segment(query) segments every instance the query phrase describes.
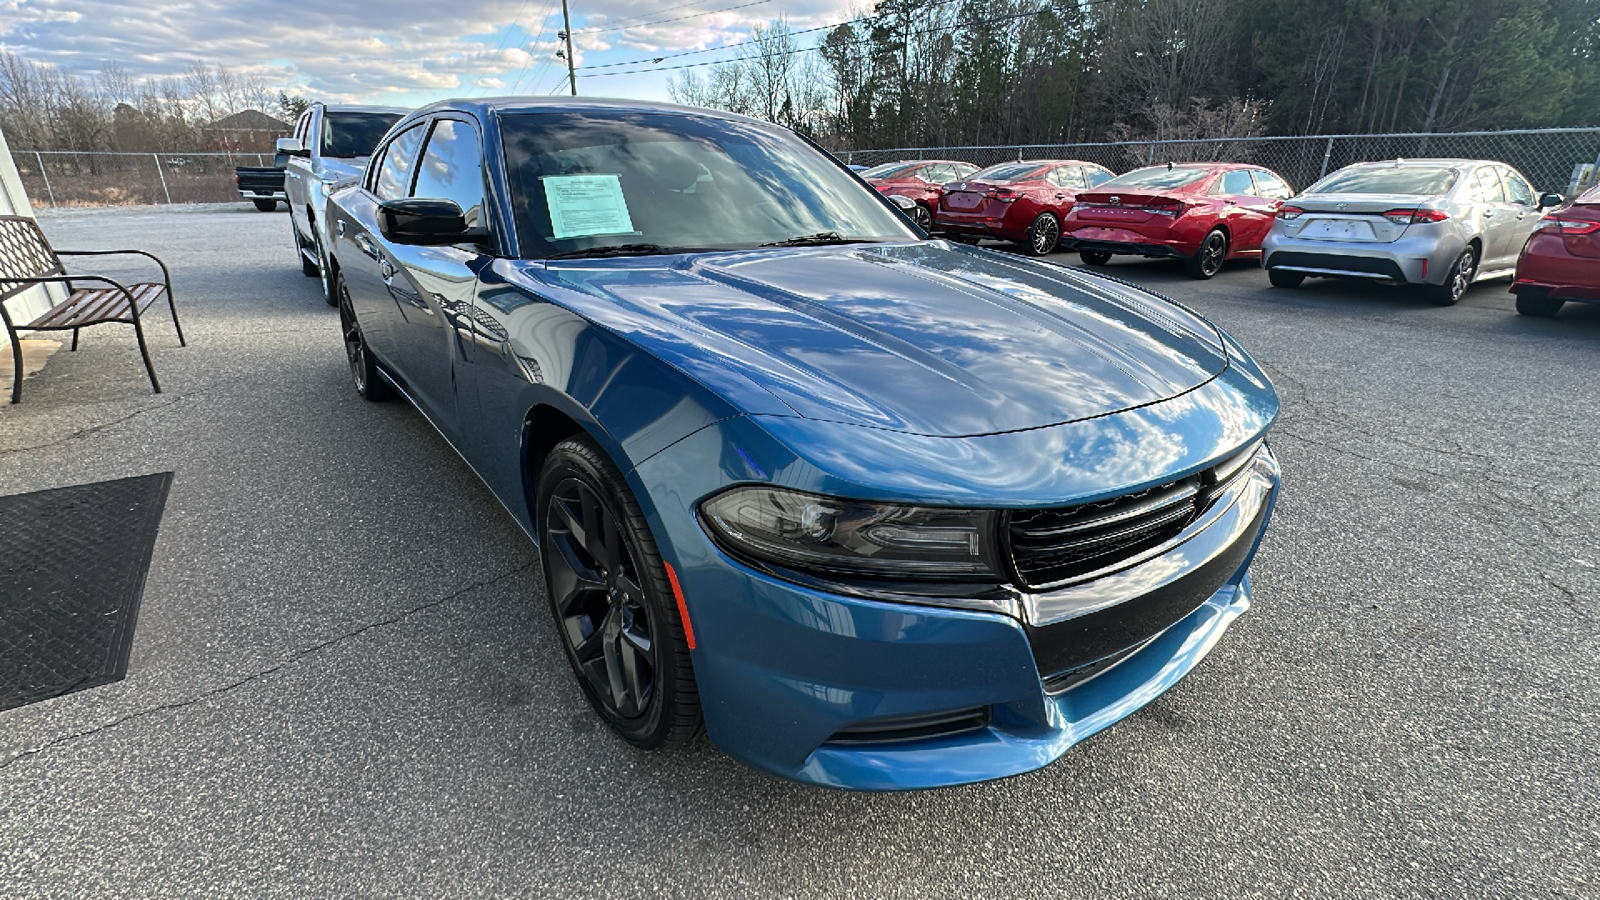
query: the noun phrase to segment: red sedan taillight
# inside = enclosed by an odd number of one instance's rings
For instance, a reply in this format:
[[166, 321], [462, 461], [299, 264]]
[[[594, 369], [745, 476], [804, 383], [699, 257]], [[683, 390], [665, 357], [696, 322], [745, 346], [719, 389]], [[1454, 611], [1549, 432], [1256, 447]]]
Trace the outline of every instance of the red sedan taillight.
[[1544, 230], [1551, 230], [1570, 235], [1592, 234], [1600, 230], [1600, 221], [1566, 218], [1555, 216], [1548, 216], [1542, 221], [1540, 228]]
[[999, 200], [1006, 203], [1013, 202], [1020, 198], [1021, 194], [1016, 191], [1008, 189], [994, 189], [983, 194], [986, 198]]
[[1383, 213], [1383, 217], [1396, 224], [1403, 225], [1425, 223], [1434, 223], [1446, 220], [1449, 216], [1447, 212], [1440, 210], [1418, 208], [1414, 209], [1396, 209]]

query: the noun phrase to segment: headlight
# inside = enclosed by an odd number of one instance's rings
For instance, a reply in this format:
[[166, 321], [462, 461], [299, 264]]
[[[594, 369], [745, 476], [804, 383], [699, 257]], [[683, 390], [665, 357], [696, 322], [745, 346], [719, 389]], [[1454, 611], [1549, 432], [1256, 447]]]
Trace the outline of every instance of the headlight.
[[783, 567], [805, 571], [899, 579], [930, 579], [995, 582], [1003, 579], [998, 558], [996, 512], [919, 507], [841, 499], [770, 487], [746, 486], [731, 489], [703, 503], [701, 510], [706, 529], [728, 550]]

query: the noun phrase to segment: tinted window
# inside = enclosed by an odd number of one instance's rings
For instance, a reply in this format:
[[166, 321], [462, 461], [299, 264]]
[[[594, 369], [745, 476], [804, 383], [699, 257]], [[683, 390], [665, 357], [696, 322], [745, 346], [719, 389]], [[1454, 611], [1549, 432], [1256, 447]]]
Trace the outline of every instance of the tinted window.
[[903, 174], [908, 170], [915, 167], [916, 163], [894, 162], [882, 164], [868, 169], [859, 173], [863, 178], [885, 179]]
[[955, 173], [957, 179], [964, 179], [978, 171], [978, 167], [970, 164], [959, 163], [955, 165]]
[[851, 238], [911, 241], [914, 232], [875, 193], [849, 177], [829, 158], [782, 129], [757, 123], [660, 112], [588, 111], [505, 114], [500, 123], [521, 253], [528, 258], [616, 244], [651, 243], [670, 248], [738, 248], [832, 232]]
[[1530, 207], [1536, 206], [1535, 193], [1527, 181], [1517, 172], [1508, 168], [1501, 168], [1500, 173], [1504, 182], [1510, 202], [1519, 205]]
[[1108, 170], [1096, 168], [1091, 168], [1087, 170], [1088, 180], [1091, 187], [1098, 186], [1116, 177], [1113, 173]]
[[1168, 168], [1163, 166], [1135, 170], [1107, 181], [1101, 186], [1106, 188], [1119, 187], [1130, 187], [1152, 189], [1171, 189], [1185, 186], [1205, 178], [1210, 174], [1210, 170], [1206, 169], [1179, 167]]
[[355, 158], [369, 156], [377, 144], [394, 124], [401, 118], [401, 114], [364, 112], [326, 112], [323, 117], [321, 141], [322, 147], [320, 152], [322, 156], [338, 158]]
[[443, 118], [436, 123], [417, 168], [417, 179], [411, 197], [450, 199], [463, 209], [468, 226], [481, 224], [484, 191], [479, 144], [475, 131], [468, 123]]
[[1009, 163], [992, 166], [979, 171], [972, 175], [970, 180], [979, 181], [1008, 181], [1025, 180], [1037, 177], [1043, 167], [1036, 163]]
[[1485, 166], [1477, 169], [1473, 174], [1469, 192], [1472, 199], [1478, 202], [1495, 203], [1505, 202], [1505, 195], [1503, 187], [1498, 176], [1492, 167]]
[[1056, 185], [1069, 188], [1082, 188], [1087, 186], [1078, 166], [1062, 166], [1053, 170], [1050, 179]]
[[1264, 170], [1254, 170], [1254, 174], [1257, 184], [1257, 196], [1273, 199], [1287, 199], [1292, 196], [1292, 191], [1285, 182], [1272, 173]]
[[1225, 173], [1212, 185], [1209, 193], [1215, 195], [1254, 195], [1255, 187], [1249, 170], [1233, 170]]
[[1441, 195], [1450, 191], [1457, 181], [1457, 173], [1453, 169], [1416, 166], [1385, 166], [1381, 167], [1351, 167], [1339, 171], [1308, 188], [1305, 193], [1404, 194]]
[[399, 199], [408, 195], [414, 161], [425, 130], [424, 126], [419, 124], [406, 130], [388, 144], [374, 182], [373, 193], [381, 200]]

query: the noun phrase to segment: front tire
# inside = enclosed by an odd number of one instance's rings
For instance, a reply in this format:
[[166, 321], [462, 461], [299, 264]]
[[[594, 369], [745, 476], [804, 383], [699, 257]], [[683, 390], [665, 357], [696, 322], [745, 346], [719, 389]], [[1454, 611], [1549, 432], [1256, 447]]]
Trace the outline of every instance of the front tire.
[[377, 366], [365, 343], [364, 336], [355, 315], [342, 273], [336, 273], [334, 277], [335, 290], [339, 297], [339, 309], [343, 339], [352, 378], [357, 395], [370, 402], [383, 402], [392, 398], [393, 390], [378, 372]]
[[933, 217], [931, 211], [920, 203], [915, 203], [910, 212], [914, 221], [923, 231], [931, 233], [933, 225]]
[[1079, 250], [1078, 253], [1083, 263], [1093, 266], [1103, 266], [1109, 264], [1113, 255], [1107, 251], [1089, 250]]
[[1195, 255], [1186, 261], [1187, 272], [1193, 278], [1203, 280], [1210, 279], [1220, 272], [1223, 263], [1226, 258], [1228, 247], [1228, 236], [1220, 229], [1214, 229], [1206, 235]]
[[1028, 239], [1024, 244], [1025, 249], [1033, 256], [1045, 256], [1055, 251], [1060, 241], [1060, 228], [1059, 221], [1053, 213], [1046, 212], [1037, 217], [1030, 228]]
[[277, 205], [277, 201], [272, 199], [254, 199], [252, 202], [259, 211], [264, 212], [271, 212], [275, 211]]
[[1268, 270], [1269, 281], [1273, 287], [1291, 289], [1300, 287], [1306, 277], [1305, 273], [1273, 268]]
[[1477, 265], [1477, 249], [1469, 243], [1452, 266], [1444, 284], [1440, 285], [1425, 285], [1424, 290], [1427, 297], [1437, 304], [1445, 306], [1456, 305], [1464, 296], [1473, 281]]
[[1525, 316], [1545, 318], [1555, 315], [1564, 304], [1565, 300], [1549, 298], [1548, 293], [1519, 293], [1516, 297], [1516, 308], [1518, 313]]
[[681, 621], [663, 563], [643, 515], [619, 471], [587, 435], [564, 440], [547, 457], [538, 479], [539, 537], [547, 594], [567, 658], [591, 707], [619, 737], [644, 750], [664, 750], [680, 745], [698, 733], [702, 721], [698, 692]]

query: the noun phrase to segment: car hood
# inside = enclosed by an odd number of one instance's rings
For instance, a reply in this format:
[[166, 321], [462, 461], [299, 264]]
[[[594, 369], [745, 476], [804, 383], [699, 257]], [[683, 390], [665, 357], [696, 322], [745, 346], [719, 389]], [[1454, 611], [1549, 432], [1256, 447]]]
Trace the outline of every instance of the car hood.
[[1022, 430], [1096, 417], [1174, 397], [1210, 380], [1228, 365], [1217, 330], [1198, 317], [1149, 293], [1049, 264], [940, 241], [519, 264], [537, 290], [681, 368], [712, 384], [732, 370], [768, 391], [799, 416], [927, 435], [962, 436]]

